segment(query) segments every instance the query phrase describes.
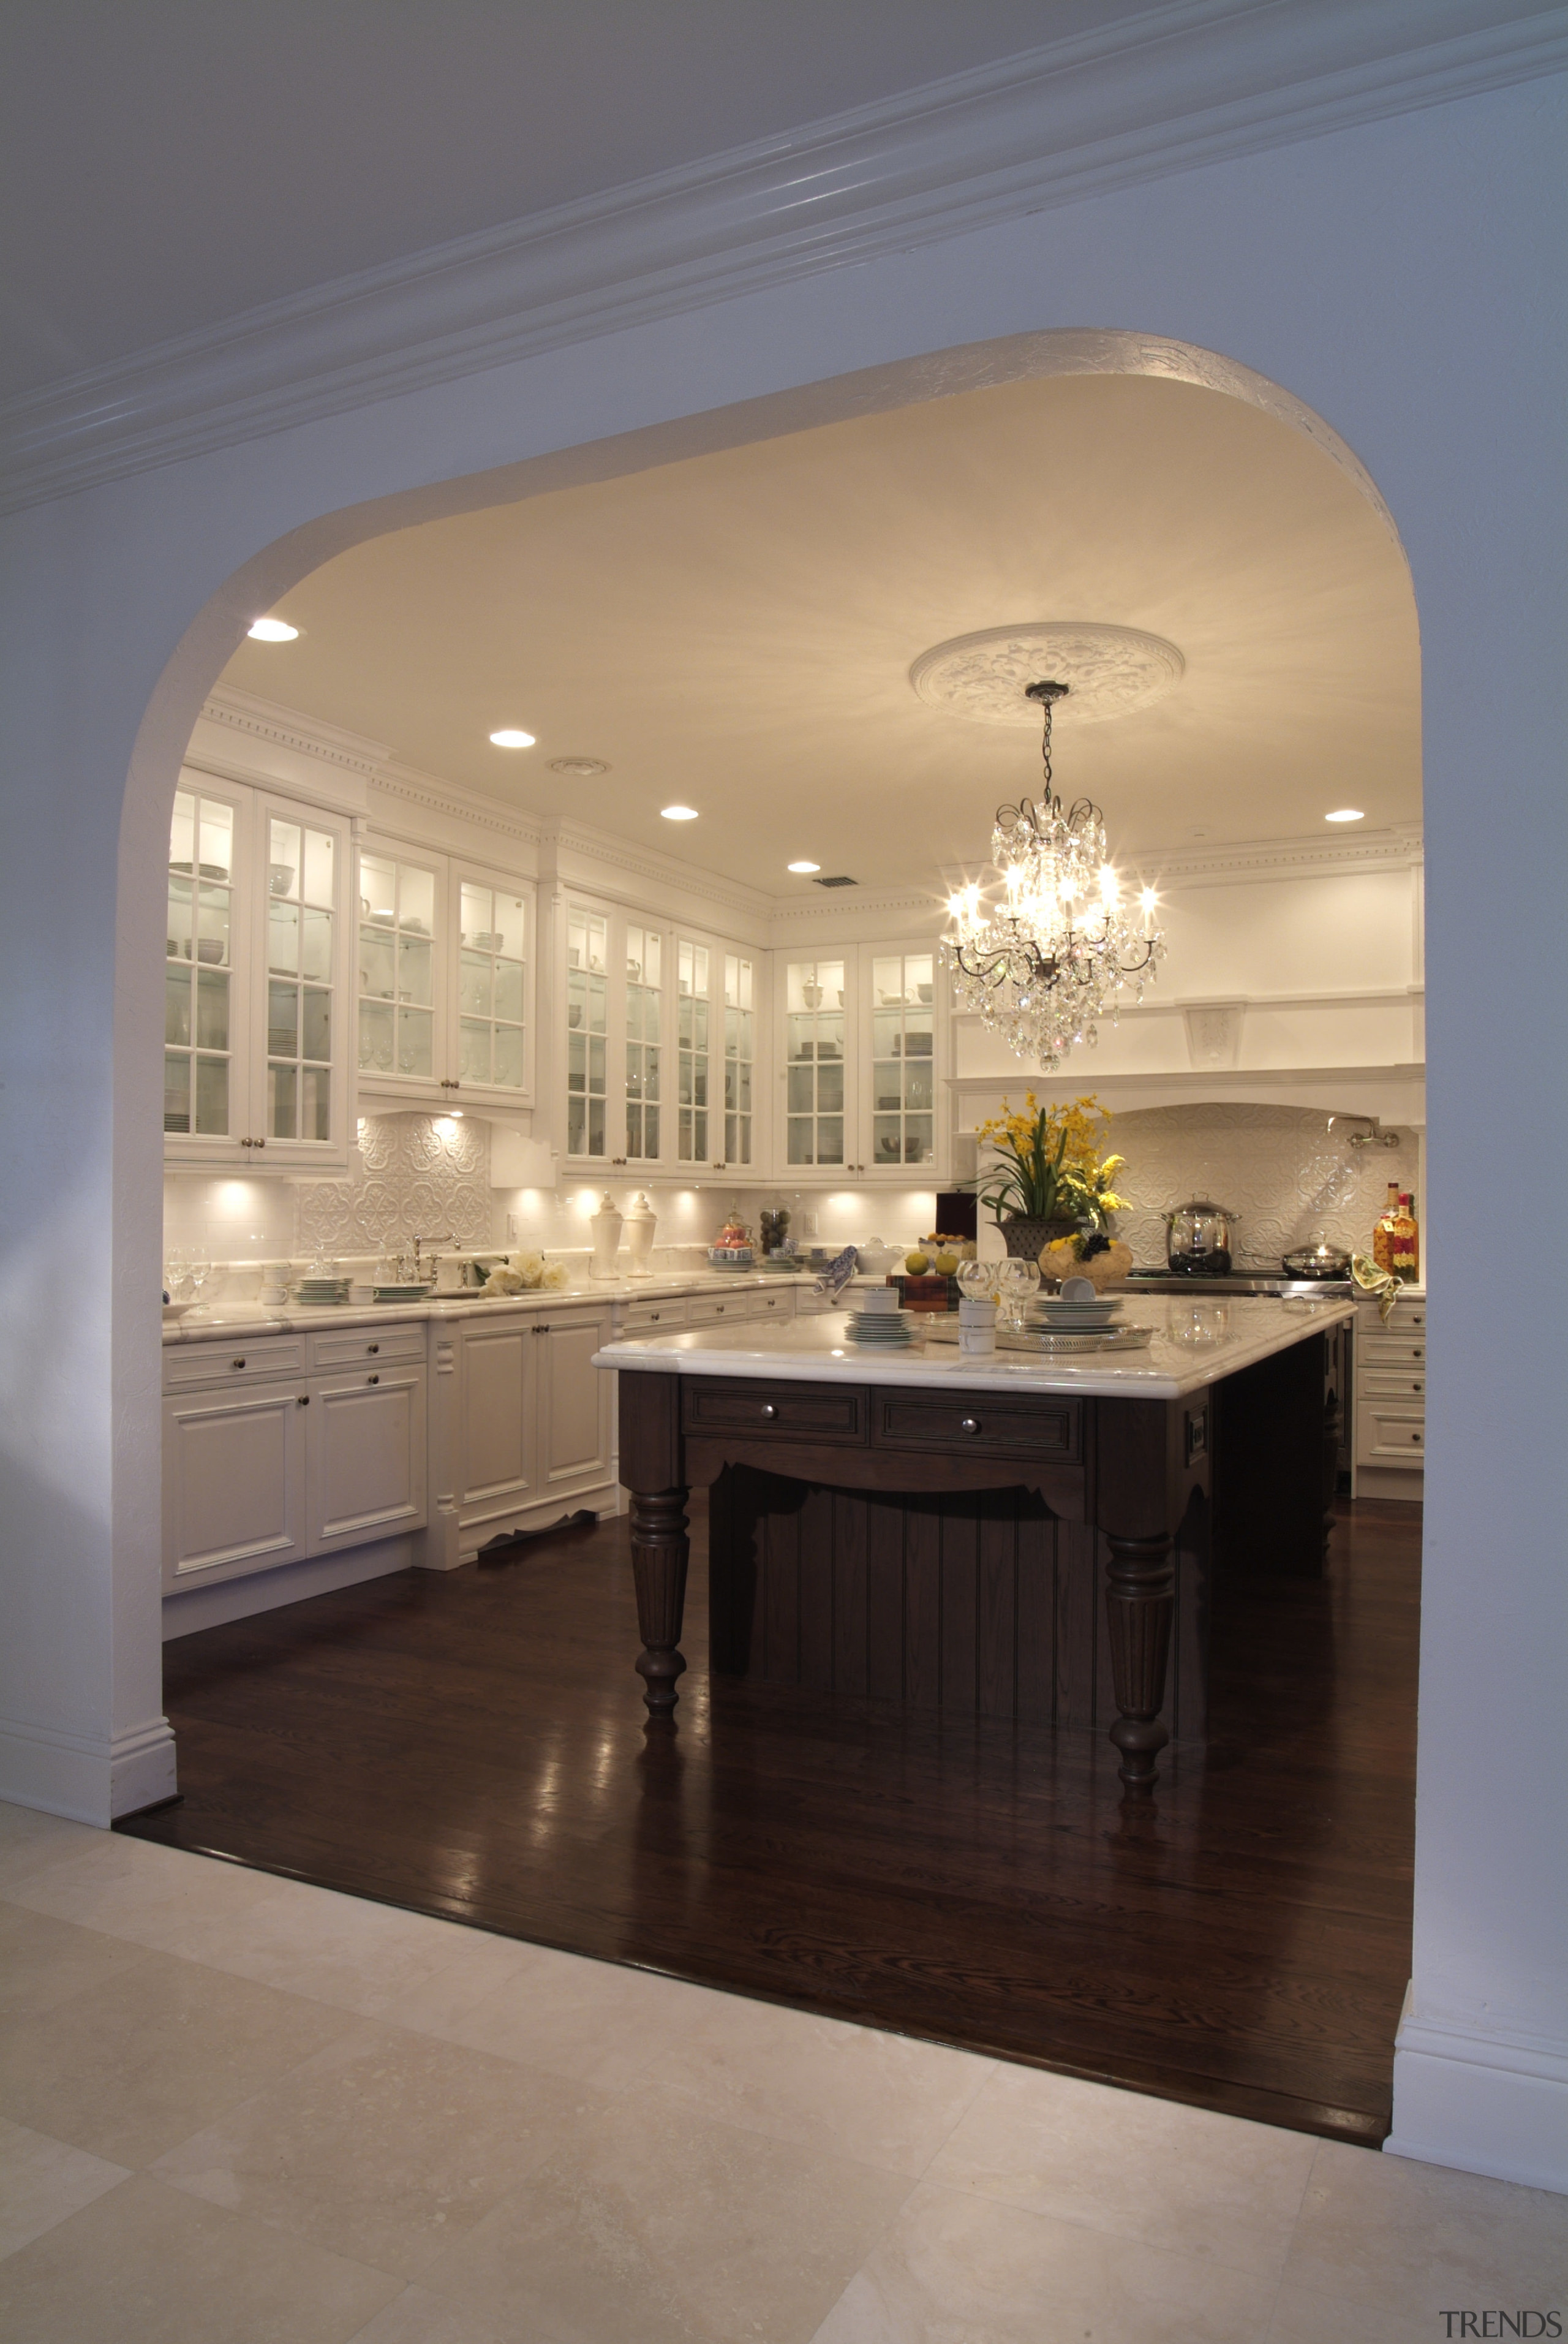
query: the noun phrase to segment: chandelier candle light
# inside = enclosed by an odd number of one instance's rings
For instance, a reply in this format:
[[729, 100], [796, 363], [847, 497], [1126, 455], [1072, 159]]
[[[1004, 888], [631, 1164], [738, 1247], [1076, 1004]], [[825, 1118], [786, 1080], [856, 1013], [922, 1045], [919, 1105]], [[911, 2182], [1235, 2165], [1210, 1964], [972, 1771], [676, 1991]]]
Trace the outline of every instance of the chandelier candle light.
[[1020, 1057], [1034, 1057], [1049, 1071], [1073, 1045], [1097, 1039], [1097, 1019], [1109, 1008], [1113, 1023], [1123, 990], [1140, 1000], [1165, 948], [1154, 922], [1155, 891], [1143, 888], [1135, 911], [1124, 902], [1121, 877], [1108, 859], [1103, 815], [1088, 799], [1079, 799], [1066, 811], [1053, 787], [1051, 758], [1052, 707], [1070, 689], [1059, 682], [1040, 681], [1024, 689], [1043, 712], [1041, 795], [999, 808], [990, 851], [1001, 882], [1000, 901], [971, 884], [949, 898], [953, 930], [941, 941], [959, 1009], [977, 1014]]

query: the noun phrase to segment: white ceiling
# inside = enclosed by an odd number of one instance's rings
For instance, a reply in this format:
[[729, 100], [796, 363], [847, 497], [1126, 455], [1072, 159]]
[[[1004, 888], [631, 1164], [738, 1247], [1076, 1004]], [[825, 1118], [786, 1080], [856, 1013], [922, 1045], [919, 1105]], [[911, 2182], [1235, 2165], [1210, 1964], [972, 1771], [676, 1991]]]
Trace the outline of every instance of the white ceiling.
[[1144, 11], [1149, 0], [5, 0], [0, 10], [0, 397], [241, 314], [260, 303], [1009, 56]]
[[[1057, 785], [1104, 805], [1115, 849], [1155, 876], [1160, 850], [1318, 833], [1330, 808], [1360, 805], [1371, 828], [1420, 820], [1419, 659], [1414, 607], [1403, 557], [1353, 483], [1326, 453], [1280, 421], [1218, 393], [1165, 380], [1062, 378], [987, 389], [393, 533], [339, 556], [277, 606], [304, 633], [291, 645], [242, 644], [226, 681], [384, 742], [406, 763], [544, 814], [563, 813], [784, 897], [810, 889], [784, 868], [804, 855], [869, 885], [934, 884], [937, 871], [981, 859], [996, 804], [1034, 786], [1039, 759], [1028, 735], [930, 707], [909, 684], [910, 662], [938, 641], [983, 628], [1041, 620], [1107, 621], [1169, 638], [1186, 657], [1183, 681], [1151, 708], [1074, 729], [1070, 701], [1058, 716]], [[575, 753], [605, 759], [611, 772], [587, 784], [549, 772], [548, 759]], [[504, 724], [537, 733], [534, 750], [503, 753], [487, 736]], [[699, 808], [699, 821], [673, 825], [658, 811], [676, 799]]]

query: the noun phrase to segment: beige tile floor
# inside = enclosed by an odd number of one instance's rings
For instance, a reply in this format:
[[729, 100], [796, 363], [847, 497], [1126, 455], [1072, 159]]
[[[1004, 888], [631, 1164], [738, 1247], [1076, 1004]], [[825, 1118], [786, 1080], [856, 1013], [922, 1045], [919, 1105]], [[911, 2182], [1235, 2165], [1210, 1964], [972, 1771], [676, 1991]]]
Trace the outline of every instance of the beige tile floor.
[[1431, 2344], [1446, 2307], [1568, 2308], [1568, 2201], [842, 2025], [539, 1949], [0, 1805], [0, 2334], [11, 2344]]

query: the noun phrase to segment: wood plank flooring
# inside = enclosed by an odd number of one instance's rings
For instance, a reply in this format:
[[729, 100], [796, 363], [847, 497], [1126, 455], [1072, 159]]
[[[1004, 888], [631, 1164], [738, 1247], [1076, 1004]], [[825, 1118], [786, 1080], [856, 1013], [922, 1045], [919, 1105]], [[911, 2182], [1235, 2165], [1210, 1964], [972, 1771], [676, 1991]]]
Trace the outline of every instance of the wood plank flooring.
[[630, 1664], [638, 1645], [624, 1521], [533, 1543], [503, 1566], [402, 1575], [187, 1637], [166, 1648], [166, 1707], [177, 1731], [182, 1802], [121, 1825], [141, 1835], [533, 1940], [1370, 2146], [1388, 2131], [1393, 2035], [1409, 1968], [1420, 1516], [1414, 1506], [1342, 1507], [1326, 1580], [1233, 1585], [1216, 1604], [1214, 1702], [1209, 1746], [1169, 1751], [1153, 1805], [1123, 1807], [1105, 1738], [900, 1709], [709, 1677], [703, 1516], [697, 1511], [682, 1697], [674, 1723], [648, 1726]]

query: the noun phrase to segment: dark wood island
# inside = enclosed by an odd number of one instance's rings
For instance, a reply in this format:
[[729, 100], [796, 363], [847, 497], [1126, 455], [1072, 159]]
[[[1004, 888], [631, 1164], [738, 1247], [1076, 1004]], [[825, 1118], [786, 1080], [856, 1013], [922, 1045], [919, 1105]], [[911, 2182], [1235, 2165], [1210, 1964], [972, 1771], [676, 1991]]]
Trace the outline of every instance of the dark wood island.
[[656, 1714], [675, 1709], [689, 1548], [687, 1502], [692, 1486], [709, 1488], [711, 1651], [716, 1672], [920, 1708], [1110, 1733], [1129, 1793], [1147, 1793], [1167, 1742], [1201, 1742], [1206, 1732], [1208, 1626], [1217, 1554], [1231, 1568], [1310, 1572], [1322, 1569], [1337, 1430], [1337, 1330], [1353, 1316], [1352, 1304], [1243, 1297], [1203, 1308], [1150, 1297], [1134, 1307], [1153, 1338], [1147, 1350], [1053, 1360], [1009, 1350], [975, 1361], [934, 1340], [911, 1352], [868, 1354], [847, 1341], [839, 1314], [768, 1329], [759, 1340], [745, 1327], [612, 1343], [596, 1363], [619, 1370], [620, 1475], [628, 1493], [646, 1702]]

